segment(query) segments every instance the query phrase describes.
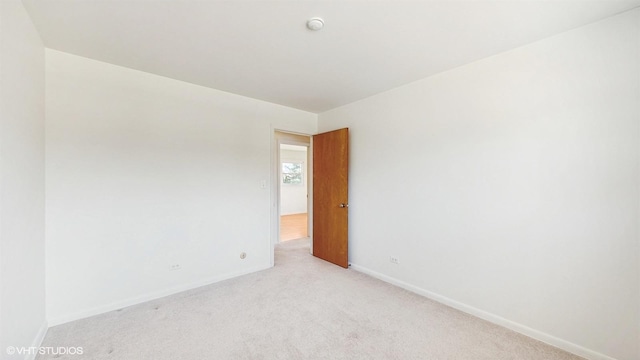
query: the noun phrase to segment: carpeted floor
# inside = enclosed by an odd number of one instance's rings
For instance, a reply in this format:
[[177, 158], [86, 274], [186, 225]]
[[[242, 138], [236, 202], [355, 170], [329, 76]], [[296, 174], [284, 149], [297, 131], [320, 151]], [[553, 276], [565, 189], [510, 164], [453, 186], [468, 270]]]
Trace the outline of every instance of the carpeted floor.
[[[352, 270], [346, 270], [310, 256], [308, 251], [309, 239], [281, 243], [276, 250], [276, 264], [274, 268], [138, 305], [51, 328], [42, 346], [82, 346], [84, 354], [62, 356], [57, 359], [120, 359], [124, 360], [229, 359], [488, 359], [580, 359], [578, 357]], [[37, 359], [55, 358], [41, 355]]]

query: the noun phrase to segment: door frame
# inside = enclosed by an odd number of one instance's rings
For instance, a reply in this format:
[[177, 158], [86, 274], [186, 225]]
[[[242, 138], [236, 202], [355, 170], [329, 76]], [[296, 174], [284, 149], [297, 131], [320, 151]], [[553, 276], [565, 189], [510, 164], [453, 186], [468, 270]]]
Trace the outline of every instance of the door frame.
[[[313, 247], [313, 176], [310, 176], [313, 165], [313, 135], [276, 128], [272, 128], [271, 137], [271, 185], [271, 213], [270, 220], [271, 235], [269, 240], [270, 252], [270, 265], [275, 266], [275, 245], [280, 242], [281, 195], [280, 172], [280, 145], [283, 144], [295, 145], [308, 147], [307, 152], [307, 197], [308, 235], [310, 239], [310, 252], [312, 255]], [[308, 143], [294, 139], [298, 136], [303, 136], [309, 139]], [[285, 135], [292, 135], [288, 140]], [[278, 134], [283, 134], [284, 139]]]

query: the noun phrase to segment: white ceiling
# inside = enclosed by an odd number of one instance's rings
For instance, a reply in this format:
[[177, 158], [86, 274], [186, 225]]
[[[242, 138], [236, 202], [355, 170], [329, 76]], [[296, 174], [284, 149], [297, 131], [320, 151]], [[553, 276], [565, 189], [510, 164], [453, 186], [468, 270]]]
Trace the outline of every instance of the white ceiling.
[[[23, 0], [47, 47], [74, 54], [316, 113], [325, 111], [404, 84], [598, 20], [640, 5], [640, 0], [624, 1], [609, 0], [591, 1], [570, 0], [433, 1], [278, 1], [100, 0]], [[311, 32], [305, 28], [306, 20], [315, 16], [324, 18], [326, 26], [321, 32]]]

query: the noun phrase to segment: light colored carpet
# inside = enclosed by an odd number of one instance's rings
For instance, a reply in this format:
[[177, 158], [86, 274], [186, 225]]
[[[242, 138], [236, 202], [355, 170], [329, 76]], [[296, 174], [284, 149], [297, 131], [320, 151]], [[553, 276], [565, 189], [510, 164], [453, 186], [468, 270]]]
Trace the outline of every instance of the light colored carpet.
[[[51, 328], [42, 346], [82, 346], [85, 354], [62, 356], [58, 358], [75, 359], [171, 360], [178, 359], [486, 359], [580, 359], [578, 357], [352, 270], [346, 270], [313, 257], [308, 253], [309, 239], [281, 243], [276, 250], [276, 266], [271, 269], [134, 306]], [[40, 355], [38, 359], [55, 358]]]

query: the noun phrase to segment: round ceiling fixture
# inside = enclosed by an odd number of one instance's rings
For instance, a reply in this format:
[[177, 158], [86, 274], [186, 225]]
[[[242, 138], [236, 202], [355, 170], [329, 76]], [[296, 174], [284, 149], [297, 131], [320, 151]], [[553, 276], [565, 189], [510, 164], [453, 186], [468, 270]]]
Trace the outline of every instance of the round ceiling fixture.
[[307, 22], [307, 28], [313, 31], [317, 31], [322, 29], [324, 26], [324, 20], [318, 17], [315, 17], [310, 19]]

